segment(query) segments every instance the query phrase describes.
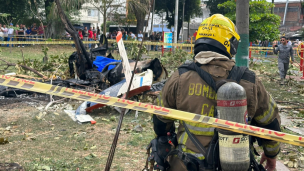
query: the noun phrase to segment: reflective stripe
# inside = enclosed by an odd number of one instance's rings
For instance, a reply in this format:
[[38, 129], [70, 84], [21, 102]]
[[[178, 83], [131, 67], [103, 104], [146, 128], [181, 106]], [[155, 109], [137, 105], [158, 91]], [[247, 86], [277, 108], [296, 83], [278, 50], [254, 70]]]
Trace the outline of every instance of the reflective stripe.
[[274, 153], [274, 152], [277, 153], [280, 148], [280, 142], [275, 143], [277, 144], [271, 145], [264, 145], [264, 147], [267, 152]]
[[[185, 122], [190, 132], [195, 135], [213, 136], [214, 134], [214, 130], [215, 128], [204, 124], [198, 123], [189, 122]], [[181, 122], [180, 124], [182, 124]]]
[[181, 147], [182, 151], [186, 153], [186, 154], [190, 154], [196, 157], [200, 160], [204, 160], [205, 158], [203, 154], [201, 153], [196, 153], [189, 149], [187, 149], [185, 145], [181, 145]]
[[273, 115], [274, 111], [276, 107], [277, 106], [275, 102], [270, 95], [270, 100], [268, 110], [263, 113], [263, 115], [255, 117], [255, 119], [258, 123], [267, 124], [271, 119]]
[[277, 152], [279, 150], [280, 146], [272, 147], [273, 148], [265, 146], [265, 150], [269, 152]]
[[159, 95], [158, 94], [156, 101], [157, 99], [157, 103], [159, 107], [160, 106], [164, 107], [162, 97], [162, 92], [160, 92]]
[[190, 131], [191, 133], [191, 130], [205, 132], [214, 132], [214, 129], [216, 128], [212, 127], [207, 126], [209, 127], [196, 127], [186, 123], [186, 124]]
[[185, 132], [183, 132], [179, 139], [179, 144], [181, 144], [185, 145], [187, 141], [188, 137], [188, 134]]

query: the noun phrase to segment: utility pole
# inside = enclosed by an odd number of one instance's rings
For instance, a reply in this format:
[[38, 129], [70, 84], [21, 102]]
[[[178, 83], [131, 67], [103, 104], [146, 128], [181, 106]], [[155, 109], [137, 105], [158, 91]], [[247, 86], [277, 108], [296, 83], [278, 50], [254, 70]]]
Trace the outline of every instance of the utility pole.
[[155, 4], [155, 0], [151, 0], [153, 1], [153, 6], [152, 15], [151, 28], [151, 33], [150, 34], [154, 33], [153, 32], [153, 26], [154, 14]]
[[185, 4], [185, 0], [183, 0], [183, 11], [182, 24], [182, 42], [184, 42], [184, 25], [183, 27], [184, 21], [184, 16]]
[[178, 6], [179, 0], [176, 0], [175, 5], [175, 11], [174, 26], [174, 43], [177, 43], [177, 40], [178, 36], [177, 34], [178, 30], [177, 32], [178, 28]]
[[[274, 7], [272, 7], [271, 10], [271, 14], [274, 14]], [[274, 0], [272, 0], [272, 5], [274, 5]]]
[[238, 30], [240, 37], [239, 45], [238, 46], [237, 53], [235, 57], [237, 67], [238, 66], [247, 66], [248, 68], [249, 62], [249, 16], [249, 0], [237, 0], [236, 3], [236, 26]]

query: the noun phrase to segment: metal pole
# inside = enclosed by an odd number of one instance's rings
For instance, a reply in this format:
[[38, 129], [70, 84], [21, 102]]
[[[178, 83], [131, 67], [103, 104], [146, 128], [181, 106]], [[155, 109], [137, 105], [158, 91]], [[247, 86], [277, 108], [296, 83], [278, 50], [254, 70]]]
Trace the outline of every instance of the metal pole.
[[285, 25], [285, 21], [287, 13], [288, 6], [289, 0], [287, 0], [286, 4], [285, 9], [283, 20], [283, 25]]
[[151, 35], [153, 31], [153, 26], [154, 16], [155, 2], [155, 0], [151, 0], [153, 1], [153, 5], [152, 16], [151, 29]]
[[[271, 10], [271, 14], [274, 14], [274, 7], [272, 7]], [[272, 5], [274, 5], [274, 0], [272, 0]]]
[[185, 0], [183, 0], [183, 12], [182, 25], [182, 42], [184, 42], [184, 25], [183, 27], [184, 21], [184, 16], [185, 4]]
[[239, 46], [238, 47], [236, 56], [235, 58], [237, 67], [238, 66], [247, 66], [248, 68], [249, 60], [249, 0], [237, 0], [236, 3], [236, 26], [239, 32], [240, 38]]
[[178, 27], [178, 6], [179, 0], [176, 0], [175, 5], [175, 11], [174, 24], [175, 22], [174, 29], [174, 43], [177, 43], [177, 39], [178, 37], [177, 33]]
[[164, 31], [163, 28], [164, 30], [163, 19], [163, 13], [162, 16], [162, 32]]

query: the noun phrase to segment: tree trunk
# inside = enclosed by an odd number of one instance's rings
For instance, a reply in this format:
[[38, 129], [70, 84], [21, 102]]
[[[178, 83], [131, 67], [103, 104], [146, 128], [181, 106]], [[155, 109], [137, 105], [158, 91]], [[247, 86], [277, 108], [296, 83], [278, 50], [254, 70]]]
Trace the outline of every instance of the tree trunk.
[[[274, 14], [274, 7], [271, 8], [271, 13]], [[272, 0], [272, 4], [274, 5], [274, 0]]]
[[62, 8], [59, 0], [55, 0], [55, 1], [57, 5], [59, 15], [64, 25], [67, 32], [72, 36], [75, 43], [75, 45], [80, 62], [82, 59], [82, 55], [84, 55], [87, 61], [87, 67], [88, 69], [92, 68], [92, 62], [90, 58], [89, 59], [89, 55], [85, 49], [84, 45], [83, 45], [82, 41], [80, 41], [78, 33], [70, 22], [66, 15], [65, 14]]
[[144, 29], [143, 31], [145, 22], [145, 15], [147, 14], [141, 14], [136, 12], [135, 14], [137, 22], [137, 26], [136, 31], [137, 33], [135, 34], [138, 34], [140, 30], [141, 32], [142, 30], [143, 36], [144, 34]]
[[240, 0], [236, 1], [236, 27], [238, 28], [238, 32], [242, 41], [240, 41], [235, 58], [236, 64], [238, 66], [247, 66], [248, 68], [249, 50], [249, 0]]

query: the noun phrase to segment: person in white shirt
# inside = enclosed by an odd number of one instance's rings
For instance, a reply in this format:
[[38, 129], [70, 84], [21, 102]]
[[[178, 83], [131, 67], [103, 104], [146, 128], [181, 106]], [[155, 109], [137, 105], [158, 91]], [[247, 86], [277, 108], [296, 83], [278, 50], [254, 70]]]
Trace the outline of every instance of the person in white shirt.
[[287, 44], [291, 46], [292, 46], [292, 42], [288, 39], [286, 40], [288, 41]]
[[136, 37], [133, 32], [130, 32], [131, 38], [134, 40], [136, 40]]
[[[2, 30], [3, 28], [2, 29], [2, 24], [0, 24], [0, 41], [3, 41], [4, 39], [4, 35]], [[0, 44], [0, 46], [1, 46], [1, 45]]]
[[[10, 23], [10, 27], [8, 29], [8, 37], [7, 41], [11, 41], [9, 40], [13, 41], [14, 40], [13, 36], [14, 38], [14, 30], [13, 25], [14, 24]], [[7, 44], [7, 47], [9, 47], [9, 44]], [[12, 46], [13, 48], [13, 45]]]
[[4, 41], [7, 41], [8, 33], [7, 34], [8, 30], [6, 26], [7, 25], [3, 25], [3, 28], [2, 26], [1, 30], [3, 33]]
[[143, 37], [143, 35], [141, 31], [140, 30], [138, 34], [137, 38], [138, 36], [138, 41], [142, 41]]

